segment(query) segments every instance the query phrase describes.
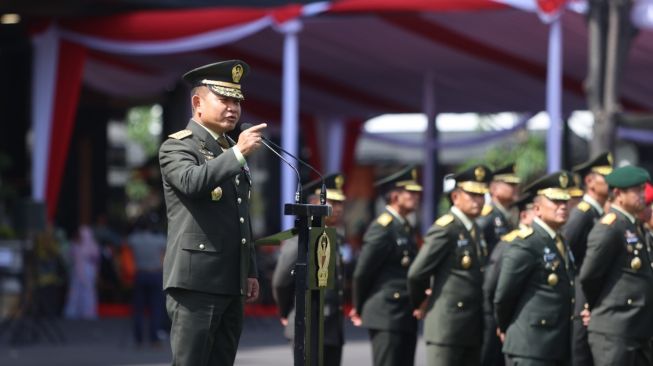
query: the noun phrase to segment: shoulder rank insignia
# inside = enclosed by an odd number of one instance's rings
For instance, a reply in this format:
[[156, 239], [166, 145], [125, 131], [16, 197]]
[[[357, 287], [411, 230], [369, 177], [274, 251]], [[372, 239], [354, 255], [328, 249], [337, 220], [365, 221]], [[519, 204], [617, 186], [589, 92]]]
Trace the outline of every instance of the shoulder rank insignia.
[[451, 214], [446, 214], [442, 216], [435, 221], [435, 224], [442, 227], [445, 227], [454, 221], [454, 216]]
[[169, 135], [169, 137], [176, 139], [182, 139], [192, 135], [192, 131], [187, 129], [185, 129], [180, 131], [179, 131]]
[[506, 234], [501, 237], [501, 241], [507, 242], [511, 242], [516, 239], [518, 235], [519, 235], [521, 230], [520, 229], [516, 229]]
[[386, 212], [384, 212], [378, 217], [376, 221], [382, 226], [385, 227], [389, 225], [393, 220], [393, 216], [390, 214]]
[[528, 237], [534, 233], [532, 232], [534, 232], [532, 228], [528, 227], [529, 228], [524, 228], [519, 230], [518, 236], [523, 239], [527, 238]]
[[603, 224], [608, 225], [610, 225], [614, 223], [617, 217], [615, 213], [614, 212], [610, 212], [604, 216], [603, 217], [600, 222]]
[[581, 201], [577, 206], [579, 210], [583, 212], [587, 212], [591, 207], [589, 203], [585, 201]]
[[484, 205], [482, 209], [481, 216], [486, 216], [490, 214], [493, 210], [493, 207], [490, 205]]

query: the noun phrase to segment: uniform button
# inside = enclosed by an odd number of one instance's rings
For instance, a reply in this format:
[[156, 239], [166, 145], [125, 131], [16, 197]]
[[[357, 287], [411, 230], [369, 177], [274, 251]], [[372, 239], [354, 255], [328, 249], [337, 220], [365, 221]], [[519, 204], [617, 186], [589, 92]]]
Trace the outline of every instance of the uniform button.
[[239, 221], [241, 222], [239, 223], [244, 223], [244, 221], [245, 221], [243, 217], [240, 217]]
[[574, 281], [572, 281], [574, 280], [570, 281], [570, 286], [572, 286], [573, 288], [574, 284]]
[[400, 294], [397, 292], [396, 291], [393, 295], [394, 300], [395, 299], [399, 299], [400, 298]]
[[628, 305], [631, 305], [632, 303], [632, 299], [628, 299], [627, 302]]
[[237, 203], [240, 204], [241, 204], [242, 200], [239, 196], [237, 199]]
[[546, 323], [547, 323], [545, 319], [543, 319], [540, 321], [541, 325], [546, 325]]
[[242, 238], [241, 241], [242, 244], [246, 244], [247, 240], [244, 238]]
[[573, 320], [571, 321], [575, 320], [575, 316], [573, 315], [571, 315], [570, 320]]
[[238, 187], [240, 182], [239, 180], [240, 179], [236, 179], [235, 182], [235, 183]]
[[575, 298], [572, 298], [571, 301], [572, 304], [576, 303], [575, 302]]
[[459, 308], [463, 308], [464, 304], [461, 300], [460, 302], [457, 303], [457, 307]]
[[200, 248], [201, 250], [205, 249], [205, 245], [203, 244], [199, 244], [198, 248], [199, 246], [199, 250]]
[[240, 289], [240, 294], [243, 295], [244, 295], [244, 290], [242, 289]]

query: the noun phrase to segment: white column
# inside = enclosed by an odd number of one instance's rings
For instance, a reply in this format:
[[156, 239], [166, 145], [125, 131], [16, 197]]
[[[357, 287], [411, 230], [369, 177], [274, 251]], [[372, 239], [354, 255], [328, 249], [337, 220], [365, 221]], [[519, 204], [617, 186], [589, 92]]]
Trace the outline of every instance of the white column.
[[44, 32], [33, 37], [32, 40], [34, 53], [32, 69], [31, 111], [32, 115], [32, 153], [31, 157], [32, 163], [32, 200], [39, 202], [45, 202], [46, 185], [48, 170], [50, 139], [51, 135], [57, 74], [59, 37], [57, 27], [53, 25]]
[[561, 170], [562, 139], [562, 98], [561, 94], [562, 72], [562, 44], [561, 15], [550, 24], [548, 48], [548, 67], [547, 72], [546, 103], [547, 113], [550, 120], [550, 125], [547, 134], [547, 140], [546, 144], [547, 154], [547, 170], [549, 173]]
[[[302, 27], [302, 23], [297, 20], [292, 20], [283, 24], [280, 29], [285, 36], [284, 40], [283, 59], [282, 113], [281, 136], [281, 144], [283, 148], [296, 156], [299, 156], [298, 145], [299, 121], [299, 62], [297, 33], [301, 31]], [[281, 176], [281, 200], [282, 230], [291, 229], [294, 225], [294, 217], [283, 215], [283, 204], [294, 202], [294, 198], [297, 182], [297, 178], [295, 174], [284, 162], [280, 162]]]
[[436, 112], [435, 87], [433, 74], [430, 72], [424, 77], [423, 92], [423, 112], [426, 116], [427, 122], [427, 128], [425, 136], [424, 149], [424, 153], [425, 157], [422, 172], [422, 178], [423, 186], [421, 219], [423, 232], [428, 229], [430, 225], [433, 221], [437, 203], [434, 202], [435, 192], [435, 185], [434, 178], [437, 167], [437, 162], [434, 156], [434, 152], [437, 141], [433, 141], [433, 136], [438, 136], [435, 134], [436, 124], [435, 126]]

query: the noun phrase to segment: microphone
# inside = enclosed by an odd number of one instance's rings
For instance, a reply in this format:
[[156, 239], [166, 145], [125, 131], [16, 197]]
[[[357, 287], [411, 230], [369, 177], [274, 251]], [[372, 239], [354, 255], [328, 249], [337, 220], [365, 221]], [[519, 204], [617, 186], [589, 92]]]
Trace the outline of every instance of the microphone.
[[[307, 167], [314, 172], [319, 176], [321, 181], [320, 200], [321, 205], [326, 205], [326, 188], [323, 175], [319, 171], [309, 164], [301, 159], [300, 159], [284, 149], [263, 135], [261, 135], [262, 143], [271, 150], [278, 156], [280, 156], [277, 151], [273, 150], [269, 145], [271, 145], [292, 158], [296, 161], [303, 165]], [[250, 123], [241, 123], [241, 131], [251, 128], [254, 125]]]
[[[269, 142], [269, 140], [262, 136], [262, 144], [265, 146], [285, 163], [293, 169], [296, 174], [297, 178], [297, 188], [295, 193], [295, 197], [294, 199], [296, 204], [301, 202], [300, 201], [302, 191], [300, 174], [294, 165], [293, 165], [274, 149], [269, 145], [265, 142]], [[240, 130], [241, 132], [254, 126], [250, 123], [242, 123]]]

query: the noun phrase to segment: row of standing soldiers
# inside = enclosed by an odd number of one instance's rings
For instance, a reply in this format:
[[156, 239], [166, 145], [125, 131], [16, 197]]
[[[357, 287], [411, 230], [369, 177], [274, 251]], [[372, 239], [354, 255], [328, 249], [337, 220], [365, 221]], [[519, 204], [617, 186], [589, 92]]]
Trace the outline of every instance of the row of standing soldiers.
[[[445, 190], [452, 205], [450, 211], [433, 222], [419, 249], [415, 231], [407, 217], [418, 208], [421, 189], [415, 169], [411, 167], [376, 182], [387, 204], [384, 210], [368, 228], [353, 276], [353, 308], [349, 315], [354, 325], [368, 328], [374, 365], [413, 365], [417, 338], [418, 320], [423, 320], [428, 366], [443, 365], [653, 365], [651, 342], [653, 335], [653, 263], [651, 255], [651, 236], [640, 215], [645, 210], [644, 187], [650, 179], [648, 172], [636, 166], [613, 167], [611, 155], [606, 152], [574, 168], [573, 172], [561, 171], [541, 177], [518, 191], [520, 181], [512, 164], [494, 171], [481, 164], [445, 178]], [[338, 329], [325, 342], [335, 356], [324, 365], [339, 365], [342, 345], [342, 286], [334, 290], [332, 305], [324, 313], [339, 314], [325, 329]], [[283, 249], [273, 284], [277, 301], [290, 298], [292, 291], [281, 291], [284, 276], [286, 285], [294, 258], [283, 255]], [[343, 205], [342, 176], [338, 185], [333, 178], [329, 204]], [[287, 301], [281, 309], [284, 322], [288, 317], [292, 303]], [[515, 209], [518, 213], [518, 224], [511, 220]], [[491, 203], [485, 204], [486, 193], [490, 193]]]

